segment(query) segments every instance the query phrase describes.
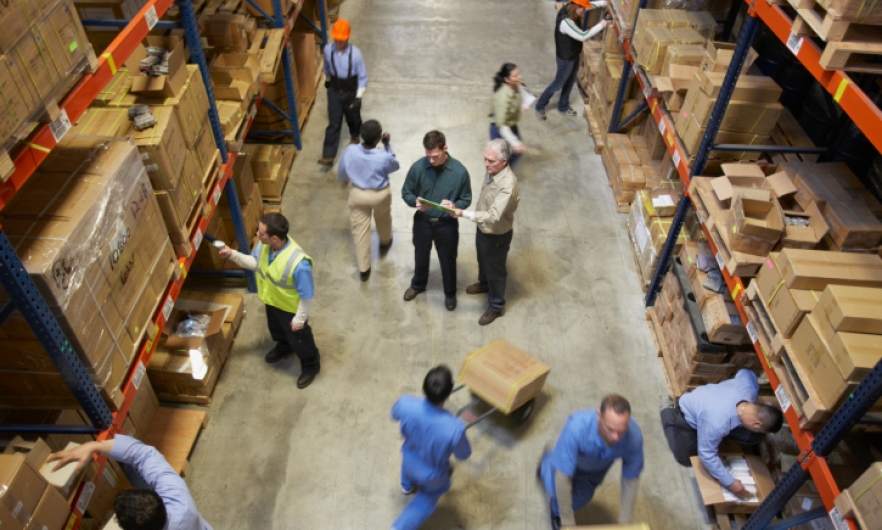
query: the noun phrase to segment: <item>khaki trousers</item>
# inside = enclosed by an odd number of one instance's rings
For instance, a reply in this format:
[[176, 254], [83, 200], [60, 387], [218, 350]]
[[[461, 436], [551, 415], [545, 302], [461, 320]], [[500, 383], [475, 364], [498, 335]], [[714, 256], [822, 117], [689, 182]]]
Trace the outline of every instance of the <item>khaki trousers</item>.
[[350, 189], [348, 204], [350, 211], [351, 230], [355, 246], [358, 266], [360, 272], [366, 272], [371, 266], [370, 262], [371, 246], [370, 232], [372, 215], [376, 222], [380, 243], [384, 246], [390, 244], [392, 237], [391, 198], [390, 186], [380, 190], [366, 190], [354, 187]]

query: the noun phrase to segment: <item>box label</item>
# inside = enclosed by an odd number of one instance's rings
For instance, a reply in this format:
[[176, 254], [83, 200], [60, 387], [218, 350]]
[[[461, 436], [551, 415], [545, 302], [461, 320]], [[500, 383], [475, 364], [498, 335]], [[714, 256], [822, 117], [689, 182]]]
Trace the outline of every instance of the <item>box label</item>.
[[[699, 223], [704, 224], [704, 222], [702, 217], [699, 211], [696, 208], [695, 213], [697, 218], [699, 222]], [[676, 152], [675, 154], [677, 154]]]
[[220, 184], [218, 184], [216, 189], [213, 195], [213, 202], [215, 205], [218, 204], [221, 197], [222, 191]]
[[681, 158], [680, 154], [678, 150], [675, 150], [672, 156], [673, 166], [678, 167], [680, 163], [681, 159]]
[[752, 343], [756, 343], [758, 339], [758, 337], [752, 324], [752, 322], [748, 322], [746, 326], [747, 331], [750, 339]]
[[720, 252], [718, 250], [715, 257], [719, 267], [721, 271], [725, 269], [725, 263], [722, 257]]
[[786, 46], [794, 55], [798, 55], [804, 40], [801, 36], [791, 33], [787, 40]]
[[78, 501], [76, 505], [76, 509], [81, 513], [85, 514], [85, 513], [96, 487], [93, 481], [87, 481], [84, 485], [80, 496]]
[[70, 129], [72, 125], [68, 117], [66, 109], [62, 109], [58, 118], [49, 124], [50, 130], [56, 143], [60, 141]]
[[849, 526], [839, 511], [837, 507], [834, 507], [829, 513], [832, 523], [836, 530], [849, 530]]
[[133, 376], [132, 382], [136, 390], [138, 390], [145, 374], [146, 374], [146, 369], [144, 366], [143, 362], [139, 362], [137, 367]]
[[174, 300], [169, 296], [166, 301], [162, 311], [163, 318], [167, 321], [169, 318], [174, 306]]
[[650, 98], [651, 91], [651, 87], [647, 86], [645, 87], [644, 88], [643, 93], [645, 98], [648, 99]]
[[778, 388], [775, 390], [775, 394], [781, 406], [783, 412], [787, 412], [791, 405], [791, 402], [789, 398], [783, 385], [779, 384]]
[[145, 15], [145, 20], [147, 24], [148, 30], [152, 30], [156, 25], [158, 21], [158, 18], [155, 6], [151, 6], [147, 11]]
[[197, 228], [196, 232], [193, 239], [193, 244], [194, 250], [198, 250], [199, 246], [201, 243], [203, 239], [203, 234], [201, 228]]
[[664, 135], [667, 129], [666, 122], [663, 118], [659, 123], [659, 130], [661, 135]]

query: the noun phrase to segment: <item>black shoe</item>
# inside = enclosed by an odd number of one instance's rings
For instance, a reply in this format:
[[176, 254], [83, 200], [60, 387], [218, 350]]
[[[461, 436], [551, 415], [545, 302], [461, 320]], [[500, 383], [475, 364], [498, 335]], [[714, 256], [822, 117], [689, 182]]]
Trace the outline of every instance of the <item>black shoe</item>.
[[561, 521], [560, 517], [555, 515], [553, 509], [553, 500], [552, 500], [549, 507], [550, 511], [551, 525], [552, 530], [561, 530]]
[[271, 351], [266, 354], [265, 359], [265, 363], [274, 363], [292, 354], [294, 352], [280, 353], [279, 354], [277, 348], [273, 348]]
[[409, 287], [404, 294], [404, 298], [403, 296], [404, 301], [412, 301], [417, 295], [425, 290], [425, 289], [420, 290], [416, 290], [412, 288]]
[[360, 272], [360, 278], [362, 282], [366, 282], [369, 278], [371, 273], [371, 269], [370, 268], [366, 271], [362, 272]]
[[457, 305], [457, 300], [455, 296], [454, 297], [446, 298], [445, 301], [445, 305], [448, 311], [454, 311]]
[[543, 110], [538, 110], [537, 108], [536, 112], [538, 117], [541, 121], [545, 121], [547, 118], [546, 112]]

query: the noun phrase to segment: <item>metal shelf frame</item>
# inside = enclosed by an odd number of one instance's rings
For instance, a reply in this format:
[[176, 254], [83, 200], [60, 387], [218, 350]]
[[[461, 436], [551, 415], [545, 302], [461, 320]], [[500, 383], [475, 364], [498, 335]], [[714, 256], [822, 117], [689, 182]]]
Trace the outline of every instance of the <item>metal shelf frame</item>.
[[[736, 82], [760, 23], [765, 22], [851, 118], [878, 150], [882, 151], [882, 112], [844, 72], [825, 70], [819, 66], [820, 50], [812, 41], [791, 34], [792, 22], [779, 6], [771, 5], [762, 0], [745, 0], [748, 5], [747, 15], [739, 35], [732, 63], [727, 71], [721, 95], [717, 98], [705, 136], [690, 168], [688, 154], [677, 134], [673, 121], [658, 93], [653, 90], [648, 78], [636, 62], [629, 39], [620, 39], [627, 55], [613, 110], [609, 132], [613, 134], [637, 114], [618, 120], [632, 72], [641, 88], [651, 115], [658, 125], [684, 187], [684, 191], [646, 296], [646, 307], [653, 305], [668, 267], [676, 241], [692, 202], [687, 189], [692, 177], [703, 173], [711, 149], [744, 150], [737, 146], [713, 144]], [[844, 519], [833, 504], [840, 492], [825, 458], [882, 395], [882, 360], [871, 372], [816, 436], [801, 429], [798, 417], [755, 335], [742, 303], [744, 284], [740, 278], [732, 277], [722, 265], [721, 271], [742, 319], [745, 323], [770, 384], [781, 402], [785, 417], [801, 452], [797, 463], [791, 468], [758, 510], [749, 519], [743, 529], [783, 529], [818, 517], [829, 516], [837, 530], [856, 529], [855, 521]], [[797, 490], [809, 478], [813, 479], [826, 508], [812, 511], [799, 517], [770, 524]], [[699, 216], [710, 246], [719, 263], [719, 252], [703, 221]], [[776, 146], [763, 146], [755, 149], [770, 152], [793, 152]], [[641, 2], [640, 9], [645, 8], [647, 2]], [[730, 16], [738, 11], [733, 7]]]
[[[0, 282], [13, 299], [0, 310], [0, 323], [15, 309], [20, 310], [91, 421], [93, 426], [37, 425], [0, 425], [0, 432], [26, 433], [95, 434], [98, 440], [106, 440], [123, 431], [123, 424], [162, 331], [184, 283], [212, 216], [217, 211], [221, 195], [226, 192], [241, 252], [250, 252], [250, 239], [246, 233], [240, 205], [232, 178], [232, 171], [239, 151], [227, 152], [191, 0], [176, 0], [181, 12], [181, 25], [159, 22], [174, 0], [149, 0], [136, 17], [129, 21], [101, 21], [101, 25], [122, 27], [119, 35], [100, 56], [97, 69], [83, 78], [59, 105], [63, 118], [75, 123], [124, 62], [153, 28], [183, 27], [193, 63], [199, 66], [210, 102], [209, 121], [223, 162], [219, 179], [206, 201], [206, 207], [191, 236], [192, 250], [189, 256], [177, 260], [180, 271], [166, 289], [153, 320], [152, 338], [141, 344], [121, 387], [124, 398], [118, 411], [112, 412], [103, 399], [88, 374], [87, 370], [67, 339], [45, 300], [28, 274], [7, 237], [0, 227]], [[13, 198], [61, 139], [54, 137], [49, 125], [41, 125], [14, 157], [15, 170], [8, 180], [0, 185], [0, 211]], [[286, 87], [289, 92], [289, 104], [293, 95], [287, 40], [305, 0], [299, 0], [296, 9], [286, 22], [282, 22], [280, 0], [273, 0], [275, 12], [279, 14], [273, 25], [285, 28]], [[66, 528], [72, 530], [78, 528], [94, 489], [83, 483], [72, 501], [72, 510]], [[244, 126], [243, 138], [250, 128], [266, 88], [264, 83]], [[317, 0], [322, 19], [320, 29], [310, 22], [326, 42], [325, 0]], [[131, 466], [121, 466], [135, 487], [143, 485], [143, 480]], [[295, 106], [292, 131], [300, 148]], [[246, 271], [251, 292], [257, 290], [252, 271]], [[99, 476], [106, 463], [106, 457], [96, 457]]]

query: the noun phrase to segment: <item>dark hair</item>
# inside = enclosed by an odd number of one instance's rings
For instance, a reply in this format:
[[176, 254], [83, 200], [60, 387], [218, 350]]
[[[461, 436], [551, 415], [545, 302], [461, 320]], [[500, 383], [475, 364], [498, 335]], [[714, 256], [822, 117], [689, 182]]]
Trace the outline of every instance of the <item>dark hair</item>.
[[432, 130], [425, 134], [423, 141], [423, 145], [426, 150], [443, 149], [446, 145], [446, 139], [443, 133], [436, 130]]
[[582, 16], [577, 15], [577, 11], [580, 7], [584, 8], [585, 7], [574, 3], [571, 3], [566, 6], [567, 12], [567, 17], [571, 20], [575, 22], [581, 27], [582, 21]]
[[430, 403], [438, 405], [444, 402], [450, 396], [453, 386], [453, 381], [451, 372], [445, 365], [439, 365], [429, 371], [424, 380], [423, 385], [423, 391]]
[[368, 120], [363, 123], [361, 127], [360, 134], [366, 146], [371, 147], [375, 147], [379, 141], [382, 135], [382, 125], [376, 120]]
[[757, 405], [756, 416], [762, 424], [763, 431], [767, 433], [775, 433], [782, 427], [783, 421], [783, 414], [779, 409], [771, 405], [765, 404]]
[[630, 404], [627, 399], [620, 395], [616, 394], [609, 394], [602, 399], [600, 408], [601, 416], [609, 407], [618, 414], [630, 414], [631, 411]]
[[502, 85], [505, 81], [505, 79], [511, 76], [513, 70], [517, 68], [515, 64], [507, 62], [503, 64], [499, 71], [495, 74], [494, 78], [494, 92], [496, 92]]
[[265, 214], [260, 218], [259, 222], [265, 225], [267, 235], [271, 237], [275, 236], [282, 240], [286, 240], [289, 229], [289, 224], [287, 219], [280, 213], [271, 212]]
[[164, 530], [167, 520], [167, 512], [161, 498], [155, 491], [142, 489], [121, 490], [115, 497], [113, 506], [119, 525], [124, 530]]

